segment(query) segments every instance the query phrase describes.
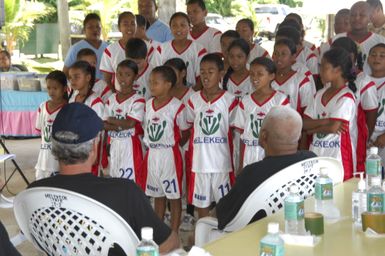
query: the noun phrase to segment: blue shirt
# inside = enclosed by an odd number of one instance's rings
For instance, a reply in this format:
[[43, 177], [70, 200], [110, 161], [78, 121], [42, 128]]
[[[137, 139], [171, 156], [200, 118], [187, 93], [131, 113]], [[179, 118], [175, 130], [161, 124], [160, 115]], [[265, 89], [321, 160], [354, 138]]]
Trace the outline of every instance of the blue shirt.
[[103, 79], [103, 74], [101, 73], [99, 68], [102, 55], [105, 49], [108, 45], [105, 41], [102, 41], [102, 42], [99, 48], [97, 49], [90, 44], [85, 40], [84, 39], [80, 41], [71, 46], [67, 54], [64, 64], [65, 67], [69, 67], [74, 63], [76, 62], [76, 58], [78, 53], [81, 49], [87, 48], [91, 49], [95, 52], [97, 57], [96, 78], [99, 79]]
[[162, 43], [173, 39], [173, 34], [172, 36], [171, 31], [168, 25], [158, 19], [147, 29], [146, 34], [148, 38]]

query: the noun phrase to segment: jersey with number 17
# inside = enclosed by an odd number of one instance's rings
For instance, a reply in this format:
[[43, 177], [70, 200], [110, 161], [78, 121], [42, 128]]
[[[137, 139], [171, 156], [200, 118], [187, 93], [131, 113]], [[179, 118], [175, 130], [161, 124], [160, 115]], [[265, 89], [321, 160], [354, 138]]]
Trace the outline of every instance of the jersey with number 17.
[[189, 154], [192, 154], [192, 171], [198, 173], [226, 173], [233, 171], [232, 160], [232, 139], [230, 127], [235, 127], [235, 118], [237, 102], [236, 97], [225, 90], [217, 97], [211, 101], [207, 101], [203, 93], [200, 91], [193, 94], [188, 102], [187, 121], [193, 124], [193, 128], [190, 138], [190, 143]]

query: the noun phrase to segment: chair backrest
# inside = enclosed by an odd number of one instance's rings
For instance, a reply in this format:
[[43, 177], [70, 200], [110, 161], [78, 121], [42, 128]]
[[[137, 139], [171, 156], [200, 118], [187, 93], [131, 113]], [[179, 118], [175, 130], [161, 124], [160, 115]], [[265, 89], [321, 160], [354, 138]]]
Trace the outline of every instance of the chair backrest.
[[127, 255], [135, 255], [135, 249], [139, 242], [138, 238], [126, 221], [111, 209], [95, 200], [83, 195], [63, 189], [47, 187], [37, 187], [23, 191], [16, 196], [14, 200], [14, 211], [17, 222], [21, 230], [29, 241], [33, 243], [36, 248], [48, 254], [57, 256], [62, 255], [108, 255], [109, 248], [114, 244], [119, 245]]
[[340, 161], [336, 159], [327, 157], [317, 157], [304, 160], [287, 167], [275, 174], [258, 186], [246, 200], [232, 221], [227, 225], [224, 231], [229, 232], [236, 231], [246, 226], [257, 212], [260, 210], [264, 210], [268, 216], [274, 213], [283, 207], [284, 201], [289, 192], [288, 189], [292, 184], [296, 184], [299, 188], [299, 193], [304, 199], [314, 194], [315, 181], [319, 173], [320, 166], [328, 168], [328, 175], [333, 181], [334, 185], [343, 182], [343, 167]]

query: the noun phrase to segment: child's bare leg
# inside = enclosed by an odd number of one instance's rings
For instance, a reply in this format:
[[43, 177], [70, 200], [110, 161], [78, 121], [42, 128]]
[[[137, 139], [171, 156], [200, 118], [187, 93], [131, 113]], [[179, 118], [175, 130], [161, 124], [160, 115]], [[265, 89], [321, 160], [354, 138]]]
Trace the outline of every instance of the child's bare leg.
[[209, 212], [210, 208], [211, 207], [203, 208], [196, 207], [198, 213], [198, 217], [199, 219], [205, 217], [209, 216]]
[[163, 221], [165, 212], [166, 204], [166, 197], [159, 197], [154, 199], [154, 210], [158, 217]]
[[181, 219], [181, 199], [170, 199], [171, 213], [171, 229], [176, 232], [180, 231], [179, 230], [180, 223]]

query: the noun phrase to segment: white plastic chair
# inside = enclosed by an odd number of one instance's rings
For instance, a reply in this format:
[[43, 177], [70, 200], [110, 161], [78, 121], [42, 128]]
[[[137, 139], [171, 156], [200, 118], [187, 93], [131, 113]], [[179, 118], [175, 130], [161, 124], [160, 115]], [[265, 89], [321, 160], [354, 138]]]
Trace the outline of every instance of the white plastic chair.
[[227, 233], [237, 231], [241, 229], [247, 225], [258, 211], [264, 210], [268, 216], [273, 214], [283, 207], [284, 201], [289, 192], [288, 189], [291, 184], [296, 184], [300, 191], [299, 193], [304, 199], [314, 194], [315, 181], [319, 173], [320, 166], [328, 168], [328, 175], [333, 181], [334, 185], [342, 182], [344, 174], [343, 167], [340, 161], [333, 158], [325, 157], [317, 157], [304, 160], [294, 164], [280, 171], [265, 181], [252, 192], [246, 200], [232, 221], [227, 224], [224, 230], [218, 230], [218, 222], [216, 218], [211, 217], [207, 217], [199, 219], [196, 225], [195, 236], [195, 244], [200, 247], [211, 241], [215, 240]]
[[14, 211], [17, 222], [21, 230], [29, 241], [38, 249], [44, 252], [48, 255], [82, 255], [103, 256], [108, 255], [109, 248], [114, 244], [119, 245], [127, 255], [135, 255], [135, 249], [139, 242], [138, 238], [131, 228], [122, 217], [106, 206], [95, 200], [77, 193], [63, 189], [47, 187], [38, 187], [24, 190], [16, 196], [14, 202]]
[[[9, 198], [5, 197], [0, 191], [0, 208], [12, 208], [13, 206], [13, 201], [14, 197]], [[14, 154], [2, 154], [4, 155], [0, 155], [0, 163], [2, 163], [6, 161], [6, 160], [15, 159], [16, 157], [16, 155]], [[1, 185], [0, 187], [1, 189]]]

